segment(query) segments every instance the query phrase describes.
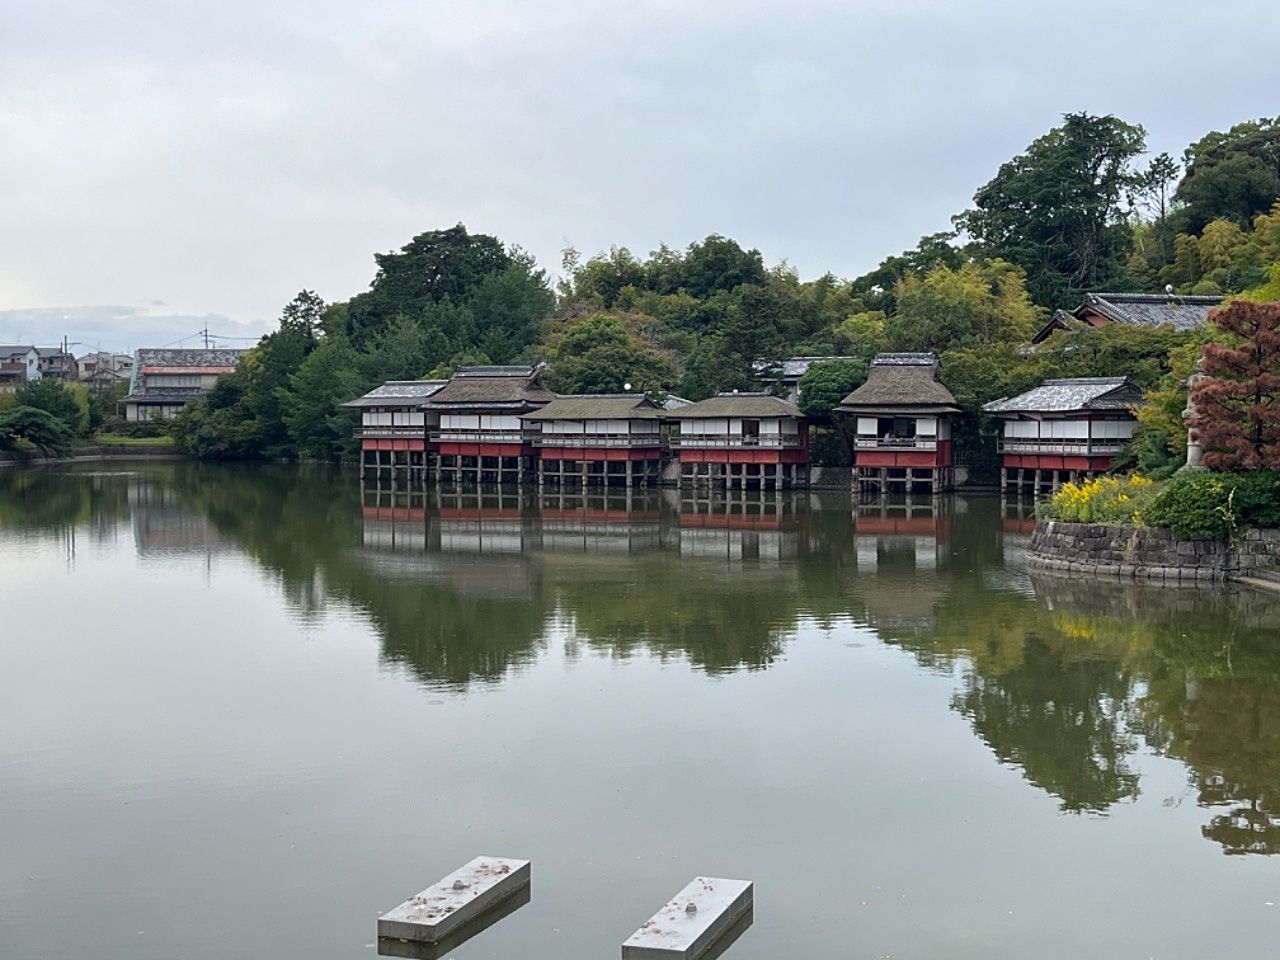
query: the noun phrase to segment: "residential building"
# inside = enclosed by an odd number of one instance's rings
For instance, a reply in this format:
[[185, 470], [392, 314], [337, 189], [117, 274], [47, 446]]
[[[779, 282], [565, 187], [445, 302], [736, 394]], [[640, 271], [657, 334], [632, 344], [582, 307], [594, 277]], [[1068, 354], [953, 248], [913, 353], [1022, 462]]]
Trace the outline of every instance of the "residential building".
[[233, 372], [245, 350], [235, 349], [139, 349], [135, 354], [129, 392], [123, 399], [126, 421], [145, 421], [172, 418], [190, 401], [209, 392], [219, 376]]
[[99, 351], [78, 357], [79, 379], [96, 392], [106, 392], [121, 383], [127, 383], [131, 380], [133, 368], [133, 356], [128, 354]]
[[1143, 401], [1141, 389], [1125, 377], [1052, 379], [1018, 396], [989, 403], [982, 409], [1003, 421], [999, 452], [1002, 459], [1001, 488], [1037, 491], [1056, 488], [1064, 481], [1108, 472], [1131, 439], [1137, 422], [1133, 412]]
[[952, 488], [955, 483], [952, 436], [952, 418], [961, 411], [952, 393], [939, 380], [939, 360], [933, 353], [881, 353], [875, 357], [865, 382], [849, 394], [834, 411], [842, 421], [853, 426], [854, 480], [861, 493], [913, 492], [924, 487], [936, 494]]
[[641, 394], [559, 396], [538, 410], [523, 415], [522, 420], [532, 427], [539, 485], [598, 484], [647, 485], [658, 481], [661, 473], [662, 449], [660, 425], [663, 409]]
[[521, 420], [522, 416], [551, 402], [555, 397], [542, 383], [542, 365], [528, 366], [481, 366], [460, 368], [441, 390], [432, 394], [423, 405], [424, 412], [438, 416], [438, 426], [430, 434], [435, 471], [438, 478], [454, 481], [497, 482], [521, 481], [532, 464], [534, 451], [531, 434]]
[[671, 443], [679, 452], [681, 482], [734, 487], [782, 488], [807, 484], [809, 447], [807, 422], [794, 403], [763, 393], [723, 393], [669, 413], [668, 418], [679, 423], [679, 433], [671, 438]]
[[1083, 303], [1073, 311], [1058, 310], [1032, 338], [1032, 344], [1039, 344], [1058, 331], [1097, 328], [1114, 323], [1143, 328], [1157, 328], [1166, 326], [1182, 332], [1206, 323], [1209, 312], [1221, 303], [1222, 297], [1163, 294], [1119, 293], [1086, 293]]
[[60, 347], [37, 348], [38, 358], [38, 366], [42, 375], [64, 380], [78, 380], [78, 364], [76, 358], [69, 352]]
[[361, 410], [361, 422], [354, 435], [361, 443], [361, 465], [364, 470], [382, 473], [400, 473], [421, 479], [427, 472], [429, 435], [439, 424], [439, 413], [423, 411], [423, 403], [446, 385], [445, 380], [423, 380], [419, 381], [388, 381], [361, 397], [342, 405]]
[[29, 345], [0, 345], [0, 365], [3, 365], [4, 373], [0, 375], [0, 385], [6, 385], [10, 390], [23, 384], [41, 379], [40, 354], [36, 347]]

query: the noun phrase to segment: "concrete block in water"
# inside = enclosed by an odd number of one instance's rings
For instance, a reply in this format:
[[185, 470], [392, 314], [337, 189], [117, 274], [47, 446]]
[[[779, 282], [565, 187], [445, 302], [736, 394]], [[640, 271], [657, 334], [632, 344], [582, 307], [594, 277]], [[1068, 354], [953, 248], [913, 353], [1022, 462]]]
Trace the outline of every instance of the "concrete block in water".
[[622, 960], [694, 960], [705, 955], [738, 921], [753, 908], [753, 886], [750, 881], [698, 877], [691, 882], [628, 939], [622, 946]]
[[491, 907], [530, 884], [531, 876], [531, 861], [488, 857], [478, 857], [382, 916], [378, 921], [378, 937], [433, 943], [441, 940]]

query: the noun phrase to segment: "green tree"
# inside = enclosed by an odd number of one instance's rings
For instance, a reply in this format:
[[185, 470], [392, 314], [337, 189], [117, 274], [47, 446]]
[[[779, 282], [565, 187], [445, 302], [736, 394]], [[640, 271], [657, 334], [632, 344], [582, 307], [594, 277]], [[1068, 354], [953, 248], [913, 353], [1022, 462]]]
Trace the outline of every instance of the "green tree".
[[1268, 211], [1280, 196], [1280, 117], [1239, 123], [1224, 132], [1211, 132], [1189, 147], [1184, 153], [1185, 173], [1176, 190], [1175, 199], [1181, 206], [1178, 216], [1180, 232], [1198, 233], [1213, 220], [1221, 218], [1229, 220], [1246, 230], [1256, 215]]
[[798, 406], [808, 418], [825, 419], [830, 417], [832, 409], [840, 403], [846, 395], [865, 382], [868, 372], [868, 364], [864, 360], [838, 359], [813, 363], [798, 380], [799, 397]]
[[1105, 288], [1125, 279], [1130, 234], [1123, 202], [1138, 181], [1131, 164], [1146, 146], [1143, 127], [1129, 124], [1113, 116], [1093, 116], [1081, 113], [1064, 115], [1064, 123], [1033, 142], [1024, 153], [1004, 164], [994, 178], [976, 192], [973, 208], [957, 216], [954, 223], [978, 244], [986, 255], [1014, 262], [1027, 272], [1027, 283], [1035, 302], [1049, 307], [1073, 306], [1085, 290]]
[[46, 411], [56, 417], [64, 423], [73, 436], [83, 436], [87, 434], [90, 423], [88, 393], [85, 388], [74, 389], [77, 385], [70, 385], [50, 376], [26, 384], [16, 392], [16, 404]]
[[291, 375], [289, 386], [279, 391], [285, 422], [299, 455], [306, 459], [330, 460], [339, 458], [350, 441], [350, 419], [339, 410], [338, 403], [351, 398], [348, 378], [358, 363], [358, 356], [349, 343], [343, 338], [327, 338], [307, 357], [296, 374]]
[[44, 454], [63, 455], [70, 449], [76, 437], [63, 419], [45, 409], [26, 405], [14, 405], [0, 412], [0, 448], [20, 449], [22, 441]]
[[573, 323], [553, 339], [548, 349], [550, 365], [547, 381], [550, 388], [563, 393], [620, 393], [628, 382], [634, 390], [650, 393], [665, 393], [673, 385], [675, 373], [670, 361], [628, 328], [616, 315], [596, 314]]
[[897, 312], [885, 321], [885, 337], [894, 349], [917, 351], [940, 351], [983, 344], [1028, 341], [1042, 319], [1042, 313], [1032, 304], [1024, 283], [1024, 273], [1010, 263], [996, 260], [964, 264], [955, 270], [939, 263], [924, 276], [909, 273], [899, 282], [896, 292]]

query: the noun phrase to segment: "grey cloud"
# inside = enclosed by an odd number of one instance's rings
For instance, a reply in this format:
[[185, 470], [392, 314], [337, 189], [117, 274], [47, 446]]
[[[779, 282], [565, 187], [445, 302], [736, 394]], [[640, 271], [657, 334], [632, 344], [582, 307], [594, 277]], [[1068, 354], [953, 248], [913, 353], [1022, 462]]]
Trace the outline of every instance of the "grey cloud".
[[[1147, 126], [1152, 149], [1177, 151], [1207, 130], [1274, 111], [1280, 61], [1240, 54], [1240, 45], [1280, 28], [1280, 7], [1241, 0], [1113, 3], [1090, 0], [1058, 6], [1020, 2], [680, 3], [213, 3], [34, 4], [0, 0], [0, 133], [8, 147], [0, 156], [7, 208], [0, 229], [0, 307], [163, 301], [175, 315], [220, 314], [261, 327], [303, 286], [336, 300], [364, 289], [373, 274], [372, 252], [397, 247], [415, 233], [460, 222], [529, 248], [553, 272], [565, 238], [587, 253], [621, 243], [640, 253], [721, 231], [812, 276], [829, 270], [849, 277], [942, 228], [1001, 163], [1071, 110], [1109, 111]], [[1205, 31], [1208, 19], [1247, 33]]]

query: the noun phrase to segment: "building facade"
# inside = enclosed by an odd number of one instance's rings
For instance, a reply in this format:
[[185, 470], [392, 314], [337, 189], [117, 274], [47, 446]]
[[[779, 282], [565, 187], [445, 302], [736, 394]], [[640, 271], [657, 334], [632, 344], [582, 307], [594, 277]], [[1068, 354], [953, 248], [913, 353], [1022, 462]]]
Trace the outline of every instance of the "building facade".
[[420, 381], [388, 381], [363, 396], [342, 405], [360, 410], [361, 422], [355, 431], [355, 437], [360, 441], [362, 470], [387, 476], [401, 475], [419, 480], [428, 472], [430, 435], [438, 425], [438, 413], [427, 414], [422, 405], [445, 386], [445, 380], [424, 380]]
[[534, 453], [531, 430], [526, 427], [522, 416], [551, 402], [555, 397], [542, 383], [542, 365], [530, 366], [492, 366], [460, 368], [443, 388], [429, 397], [423, 406], [424, 412], [438, 416], [438, 425], [430, 435], [433, 472], [437, 478], [457, 482], [520, 482], [533, 465]]
[[235, 349], [141, 349], [135, 352], [129, 392], [122, 401], [127, 421], [143, 421], [169, 419], [177, 414], [188, 402], [209, 392], [219, 376], [233, 372], [245, 350]]
[[881, 353], [873, 360], [866, 382], [846, 396], [835, 412], [854, 448], [853, 482], [860, 493], [913, 492], [926, 489], [936, 494], [954, 487], [955, 477], [951, 419], [961, 411], [950, 391], [939, 380], [939, 361], [933, 353]]
[[670, 441], [679, 454], [680, 482], [743, 489], [750, 487], [775, 489], [808, 485], [809, 442], [807, 422], [797, 407], [788, 401], [764, 393], [724, 393], [673, 412], [669, 417], [679, 425], [679, 432]]
[[554, 485], [620, 484], [628, 487], [655, 484], [660, 480], [663, 452], [660, 422], [664, 410], [641, 394], [560, 396], [538, 410], [524, 415], [522, 421], [531, 426], [539, 486]]
[[69, 352], [59, 347], [51, 348], [36, 348], [39, 356], [38, 365], [42, 376], [73, 381], [78, 379], [79, 369], [77, 359]]
[[38, 349], [30, 345], [0, 345], [0, 389], [14, 390], [28, 383], [41, 379], [40, 356]]
[[99, 351], [82, 356], [78, 359], [79, 377], [94, 392], [107, 392], [122, 383], [131, 382], [133, 367], [133, 359], [132, 355]]
[[1003, 421], [999, 452], [1002, 460], [1001, 488], [1032, 492], [1055, 489], [1062, 483], [1108, 472], [1132, 438], [1137, 421], [1133, 411], [1143, 402], [1141, 389], [1126, 378], [1047, 379], [1041, 385], [1018, 396], [990, 402], [982, 409]]

